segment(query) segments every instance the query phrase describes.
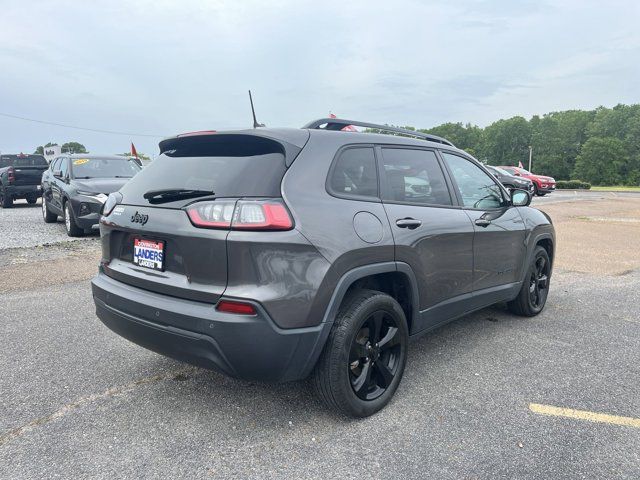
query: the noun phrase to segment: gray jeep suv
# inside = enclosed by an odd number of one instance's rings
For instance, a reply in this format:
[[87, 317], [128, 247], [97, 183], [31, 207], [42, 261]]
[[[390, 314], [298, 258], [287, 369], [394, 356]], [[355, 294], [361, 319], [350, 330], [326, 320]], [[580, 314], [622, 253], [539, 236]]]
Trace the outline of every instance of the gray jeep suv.
[[[530, 193], [517, 189], [509, 194], [479, 162], [440, 137], [350, 120], [320, 119], [300, 129], [260, 129], [226, 132], [199, 132], [162, 140], [159, 157], [106, 201], [101, 221], [102, 261], [92, 286], [98, 318], [114, 332], [153, 351], [238, 378], [282, 382], [310, 377], [321, 398], [331, 407], [350, 416], [369, 416], [386, 405], [397, 389], [405, 367], [409, 340], [465, 314], [499, 302], [507, 302], [514, 314], [529, 316], [538, 314], [546, 303], [556, 239], [550, 217], [529, 206]], [[395, 134], [340, 131], [349, 124]]]

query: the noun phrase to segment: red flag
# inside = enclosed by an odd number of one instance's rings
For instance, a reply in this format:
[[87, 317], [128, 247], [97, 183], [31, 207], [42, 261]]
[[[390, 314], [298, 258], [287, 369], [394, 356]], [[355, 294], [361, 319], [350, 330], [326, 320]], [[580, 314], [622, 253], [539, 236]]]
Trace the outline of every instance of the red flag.
[[131, 155], [135, 157], [136, 158], [138, 158], [138, 155], [135, 147], [133, 143], [131, 143]]
[[518, 167], [522, 169], [524, 169], [524, 167], [521, 161], [519, 161]]

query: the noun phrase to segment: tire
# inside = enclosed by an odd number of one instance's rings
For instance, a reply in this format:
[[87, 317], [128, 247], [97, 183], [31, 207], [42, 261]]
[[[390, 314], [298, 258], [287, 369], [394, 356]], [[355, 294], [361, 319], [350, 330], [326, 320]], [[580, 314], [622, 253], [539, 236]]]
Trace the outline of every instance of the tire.
[[13, 200], [10, 196], [6, 195], [6, 193], [4, 189], [0, 189], [0, 205], [4, 208], [11, 208], [13, 205]]
[[512, 301], [507, 304], [512, 313], [522, 316], [527, 316], [529, 317], [537, 315], [544, 309], [548, 295], [550, 285], [551, 271], [551, 263], [547, 252], [542, 246], [537, 246], [534, 252], [533, 258], [528, 267], [527, 272], [520, 291], [517, 297]]
[[63, 206], [65, 228], [68, 236], [73, 237], [77, 237], [81, 236], [85, 231], [77, 225], [72, 209], [71, 209], [68, 201], [66, 201]]
[[37, 202], [38, 196], [33, 195], [29, 195], [31, 196], [26, 197], [26, 200], [28, 204], [34, 204]]
[[42, 211], [43, 219], [45, 223], [53, 223], [57, 222], [57, 215], [49, 210], [45, 195], [43, 193], [42, 200]]
[[537, 195], [541, 197], [543, 197], [547, 194], [545, 193], [540, 193], [540, 191]]
[[367, 290], [357, 290], [344, 301], [333, 325], [322, 353], [312, 375], [312, 382], [319, 396], [328, 407], [347, 416], [358, 417], [366, 417], [375, 413], [387, 405], [397, 389], [402, 377], [406, 362], [408, 346], [408, 328], [404, 312], [398, 302], [388, 295], [377, 291]]
[[536, 184], [534, 182], [533, 186], [534, 184], [533, 196], [539, 196], [538, 188]]

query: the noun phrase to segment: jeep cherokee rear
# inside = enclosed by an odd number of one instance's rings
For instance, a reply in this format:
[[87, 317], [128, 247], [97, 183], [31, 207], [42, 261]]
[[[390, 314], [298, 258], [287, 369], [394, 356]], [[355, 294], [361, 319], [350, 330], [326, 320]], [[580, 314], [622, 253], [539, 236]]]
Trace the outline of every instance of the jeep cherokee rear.
[[543, 309], [549, 287], [555, 235], [549, 217], [529, 207], [529, 193], [515, 190], [510, 196], [479, 163], [441, 138], [425, 136], [421, 138], [331, 131], [356, 123], [326, 118], [302, 129], [265, 129], [180, 136], [160, 142], [161, 156], [106, 201], [101, 227], [103, 253], [99, 272], [92, 283], [98, 317], [117, 334], [154, 351], [239, 378], [273, 381], [299, 380], [311, 375], [320, 396], [330, 406], [348, 415], [368, 416], [386, 405], [399, 385], [406, 360], [409, 336], [419, 335], [468, 312], [505, 300], [517, 314], [534, 315]]

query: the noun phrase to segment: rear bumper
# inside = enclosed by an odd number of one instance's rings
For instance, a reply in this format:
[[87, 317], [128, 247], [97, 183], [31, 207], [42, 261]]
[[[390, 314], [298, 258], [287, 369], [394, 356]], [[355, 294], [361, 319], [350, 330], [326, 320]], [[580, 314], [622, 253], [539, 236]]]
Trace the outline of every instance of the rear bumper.
[[5, 191], [7, 195], [13, 198], [22, 198], [30, 196], [41, 196], [41, 187], [38, 183], [38, 185], [9, 185], [5, 186]]
[[331, 326], [328, 322], [314, 327], [295, 329], [279, 329], [260, 305], [256, 304], [258, 315], [248, 316], [220, 313], [215, 310], [214, 305], [171, 297], [136, 288], [115, 280], [101, 272], [91, 281], [97, 316], [111, 330], [129, 340], [148, 349], [172, 358], [202, 367], [219, 371], [230, 376], [249, 380], [272, 381], [289, 381], [305, 378], [311, 371], [323, 347]]

